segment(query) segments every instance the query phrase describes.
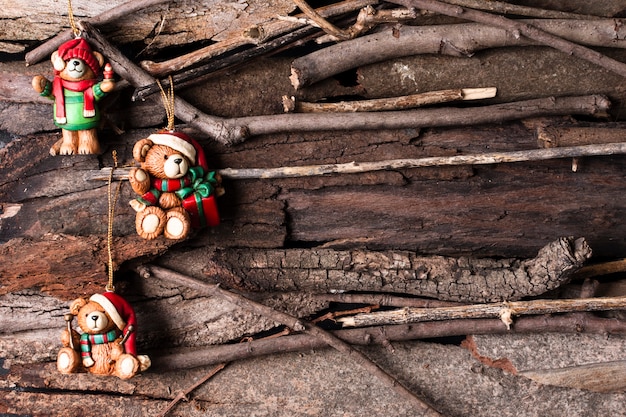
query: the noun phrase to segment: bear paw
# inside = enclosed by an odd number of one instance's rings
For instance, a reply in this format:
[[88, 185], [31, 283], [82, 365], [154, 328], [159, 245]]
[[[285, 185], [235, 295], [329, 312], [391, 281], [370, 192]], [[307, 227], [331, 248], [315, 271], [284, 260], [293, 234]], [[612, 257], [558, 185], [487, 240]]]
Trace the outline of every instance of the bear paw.
[[133, 355], [127, 354], [122, 354], [116, 362], [115, 367], [115, 374], [121, 379], [128, 379], [136, 375], [139, 369], [140, 365], [139, 361]]
[[166, 223], [164, 231], [165, 238], [177, 240], [186, 238], [189, 235], [191, 222], [189, 215], [185, 210], [179, 207], [168, 211], [166, 215]]
[[165, 213], [161, 208], [154, 206], [147, 207], [136, 215], [136, 228], [138, 235], [145, 239], [149, 240], [154, 239], [163, 233], [166, 223], [166, 217]]
[[63, 347], [59, 352], [57, 356], [57, 368], [60, 373], [65, 374], [70, 374], [75, 372], [81, 362], [79, 353], [73, 349], [69, 347]]

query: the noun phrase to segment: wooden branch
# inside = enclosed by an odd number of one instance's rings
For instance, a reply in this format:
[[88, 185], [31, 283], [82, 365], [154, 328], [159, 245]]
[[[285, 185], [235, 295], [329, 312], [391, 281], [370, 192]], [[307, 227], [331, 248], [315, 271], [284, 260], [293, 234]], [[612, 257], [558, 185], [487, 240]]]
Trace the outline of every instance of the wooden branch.
[[582, 268], [575, 274], [578, 279], [585, 279], [605, 275], [622, 272], [626, 272], [626, 258], [618, 260], [596, 264], [586, 266]]
[[[149, 60], [142, 61], [140, 65], [149, 73], [156, 76], [161, 76], [169, 74], [208, 60], [212, 58], [246, 45], [258, 45], [278, 36], [294, 31], [303, 27], [305, 23], [278, 20], [254, 26], [239, 36], [219, 42], [169, 60], [157, 63]], [[319, 15], [326, 18], [351, 12], [379, 2], [376, 0], [348, 0], [316, 9]]]
[[603, 54], [542, 30], [536, 26], [520, 21], [511, 20], [499, 15], [495, 15], [463, 7], [448, 4], [435, 0], [388, 0], [391, 2], [409, 8], [417, 8], [424, 9], [445, 15], [473, 21], [498, 27], [511, 32], [516, 36], [524, 36], [573, 56], [586, 60], [622, 76], [626, 76], [626, 64], [611, 58]]
[[325, 32], [332, 35], [337, 38], [341, 40], [345, 40], [350, 39], [349, 34], [338, 28], [329, 22], [314, 9], [307, 4], [306, 0], [293, 0], [294, 3], [312, 20]]
[[567, 12], [557, 10], [550, 10], [518, 5], [500, 1], [492, 0], [487, 1], [483, 0], [446, 0], [446, 3], [453, 4], [458, 6], [487, 11], [494, 13], [545, 19], [598, 19], [601, 17]]
[[161, 413], [159, 413], [157, 417], [163, 417], [167, 415], [181, 400], [188, 401], [188, 394], [189, 394], [198, 387], [203, 384], [223, 369], [226, 365], [226, 363], [223, 363], [216, 366], [212, 369], [202, 378], [183, 391], [179, 392], [176, 396]]
[[361, 304], [375, 304], [383, 306], [406, 307], [414, 307], [429, 308], [447, 306], [457, 306], [461, 303], [430, 299], [395, 296], [384, 294], [363, 294], [341, 293], [339, 294], [316, 294], [312, 296], [315, 299], [340, 303]]
[[[403, 26], [386, 29], [382, 31], [330, 46], [293, 60], [290, 80], [295, 89], [300, 89], [337, 74], [353, 68], [396, 58], [421, 54], [442, 54], [454, 56], [470, 56], [478, 51], [490, 48], [529, 45], [538, 43], [528, 38], [519, 36], [502, 28], [476, 23], [427, 26]], [[534, 20], [521, 21], [555, 35], [584, 45], [618, 48], [626, 47], [625, 33], [626, 28], [616, 23], [615, 19], [589, 20]]]
[[378, 10], [370, 6], [362, 9], [357, 16], [356, 22], [348, 28], [341, 31], [345, 35], [345, 39], [341, 39], [331, 34], [321, 36], [316, 39], [316, 43], [321, 44], [323, 43], [353, 39], [380, 24], [399, 23], [403, 21], [415, 19], [417, 15], [416, 11], [411, 9], [386, 9]]
[[435, 91], [416, 94], [406, 96], [366, 100], [344, 101], [329, 103], [313, 103], [300, 101], [296, 101], [295, 97], [283, 96], [283, 106], [286, 112], [314, 113], [335, 112], [383, 111], [409, 109], [429, 105], [457, 101], [477, 100], [496, 97], [496, 87], [488, 87], [486, 88], [473, 88], [455, 89]]
[[[167, 2], [170, 0], [130, 0], [119, 6], [112, 8], [101, 14], [85, 20], [95, 26], [102, 25], [116, 20], [127, 15], [148, 7]], [[57, 49], [60, 45], [74, 37], [72, 29], [67, 29], [26, 54], [25, 59], [27, 65], [34, 64], [44, 59], [48, 59], [52, 52]]]
[[508, 152], [497, 152], [473, 155], [462, 155], [392, 160], [373, 162], [353, 162], [341, 164], [334, 164], [269, 168], [244, 168], [240, 169], [226, 168], [218, 171], [225, 177], [240, 179], [260, 178], [264, 179], [277, 178], [288, 178], [310, 176], [318, 176], [332, 174], [350, 174], [384, 170], [412, 169], [421, 167], [438, 166], [479, 165], [528, 161], [536, 161], [560, 158], [606, 155], [626, 154], [626, 142], [611, 144], [589, 145], [559, 148], [538, 149]]
[[626, 297], [605, 297], [601, 298], [567, 299], [563, 300], [538, 300], [509, 302], [451, 307], [441, 307], [429, 309], [408, 307], [399, 310], [365, 313], [349, 317], [338, 318], [337, 321], [348, 327], [358, 327], [413, 323], [423, 321], [432, 321], [462, 319], [487, 318], [500, 317], [508, 329], [513, 324], [511, 316], [526, 315], [536, 315], [562, 313], [620, 310], [626, 309]]
[[413, 405], [423, 416], [442, 416], [437, 411], [410, 391], [377, 365], [371, 361], [362, 353], [354, 349], [348, 344], [340, 339], [316, 326], [305, 322], [285, 313], [280, 312], [229, 291], [223, 289], [161, 267], [151, 265], [140, 272], [144, 277], [156, 273], [161, 278], [190, 288], [203, 293], [220, 297], [229, 302], [283, 324], [297, 331], [302, 331], [319, 339], [328, 345], [349, 356], [364, 368], [376, 376]]
[[[223, 70], [236, 67], [243, 64], [247, 61], [252, 59], [269, 53], [273, 53], [292, 44], [315, 34], [318, 30], [311, 27], [303, 27], [271, 40], [261, 43], [254, 47], [223, 57], [217, 57], [205, 64], [177, 74], [173, 75], [173, 81], [178, 88], [186, 88], [194, 84], [201, 82]], [[142, 100], [153, 94], [158, 93], [160, 90], [156, 83], [135, 88], [132, 98], [133, 101]], [[167, 88], [169, 81], [161, 81], [162, 85]]]
[[[248, 135], [245, 127], [229, 123], [224, 119], [207, 115], [197, 109], [181, 98], [177, 97], [175, 101], [175, 113], [178, 118], [204, 132], [219, 142], [225, 145], [230, 145], [244, 140]], [[154, 79], [148, 74], [122, 54], [119, 50], [112, 45], [90, 24], [86, 22], [80, 22], [79, 26], [87, 39], [103, 53], [110, 62], [115, 72], [136, 87], [155, 83]]]
[[287, 114], [264, 116], [254, 116], [229, 119], [230, 123], [241, 126], [246, 126], [251, 136], [283, 132], [300, 132], [342, 130], [369, 130], [414, 128], [440, 126], [464, 126], [507, 121], [539, 116], [570, 115], [588, 115], [605, 116], [610, 104], [606, 98], [596, 95], [592, 96], [547, 98], [487, 106], [462, 108], [443, 108], [423, 109], [389, 112], [378, 112], [306, 114]]
[[[535, 161], [575, 157], [617, 155], [626, 153], [626, 142], [594, 145], [587, 145], [557, 148], [551, 148], [506, 152], [497, 152], [480, 154], [431, 157], [412, 159], [402, 159], [371, 162], [353, 162], [341, 164], [332, 164], [270, 168], [226, 168], [217, 170], [224, 178], [239, 179], [263, 179], [320, 176], [332, 174], [354, 174], [385, 170], [393, 170], [440, 166], [479, 165]], [[101, 168], [103, 169], [85, 174], [85, 179], [89, 181], [102, 181], [107, 180], [111, 168]], [[123, 180], [127, 179], [129, 168], [117, 168], [114, 174], [114, 180]]]
[[[338, 330], [331, 332], [345, 342], [355, 345], [371, 345], [392, 342], [459, 336], [487, 334], [568, 333], [576, 334], [581, 333], [605, 335], [626, 335], [626, 323], [620, 320], [601, 318], [588, 313], [574, 313], [554, 316], [531, 316], [518, 318], [511, 330], [507, 330], [499, 319], [463, 319], [446, 321], [426, 322], [391, 326], [358, 328]], [[328, 347], [323, 341], [307, 334], [295, 334], [271, 340], [254, 340], [245, 343], [209, 346], [199, 349], [180, 349], [160, 355], [151, 355], [154, 369], [168, 371], [192, 368], [216, 363], [232, 361], [280, 353], [314, 350]]]

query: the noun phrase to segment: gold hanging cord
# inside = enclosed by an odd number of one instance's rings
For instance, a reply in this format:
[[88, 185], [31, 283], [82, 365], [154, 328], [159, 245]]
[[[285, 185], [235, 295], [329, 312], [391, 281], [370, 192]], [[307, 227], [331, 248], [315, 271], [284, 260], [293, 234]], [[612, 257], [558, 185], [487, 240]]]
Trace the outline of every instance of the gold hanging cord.
[[112, 156], [114, 163], [109, 175], [107, 195], [108, 197], [108, 218], [107, 241], [108, 263], [108, 282], [105, 288], [106, 291], [113, 292], [115, 291], [113, 274], [114, 270], [112, 251], [113, 229], [113, 223], [115, 207], [118, 200], [119, 195], [122, 183], [120, 180], [114, 196], [112, 196], [112, 189], [113, 171], [118, 167], [117, 153], [114, 149], [112, 152]]
[[166, 113], [168, 123], [166, 129], [173, 132], [175, 124], [175, 109], [174, 94], [173, 79], [170, 75], [168, 79], [169, 83], [169, 89], [168, 93], [166, 93], [160, 81], [157, 78], [157, 83], [160, 89], [161, 96]]
[[81, 32], [78, 28], [75, 21], [71, 0], [68, 0], [68, 10], [69, 22], [72, 30], [75, 36], [75, 37], [79, 37]]

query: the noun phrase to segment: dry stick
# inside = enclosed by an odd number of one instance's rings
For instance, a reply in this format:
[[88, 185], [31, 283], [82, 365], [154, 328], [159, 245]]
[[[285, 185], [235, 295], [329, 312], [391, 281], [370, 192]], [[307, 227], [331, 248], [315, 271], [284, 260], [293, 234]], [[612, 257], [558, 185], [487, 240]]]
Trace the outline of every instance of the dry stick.
[[282, 114], [278, 115], [233, 118], [228, 121], [247, 128], [251, 136], [284, 132], [302, 132], [340, 130], [371, 130], [432, 127], [437, 126], [465, 126], [489, 123], [495, 123], [532, 117], [559, 115], [587, 115], [606, 116], [606, 112], [610, 106], [610, 102], [603, 96], [595, 95], [590, 96], [546, 98], [486, 106], [462, 108], [438, 108], [383, 112], [335, 113]]
[[362, 294], [340, 293], [338, 294], [315, 294], [311, 296], [314, 299], [341, 303], [360, 304], [375, 304], [384, 306], [405, 307], [414, 307], [429, 308], [447, 306], [456, 306], [464, 304], [462, 303], [431, 299], [394, 296], [386, 294]]
[[394, 378], [373, 362], [362, 353], [354, 349], [347, 343], [316, 326], [298, 319], [292, 316], [255, 302], [244, 297], [223, 289], [216, 285], [212, 285], [190, 277], [158, 266], [151, 265], [142, 272], [143, 276], [151, 273], [176, 284], [185, 286], [200, 292], [219, 297], [237, 306], [258, 314], [285, 325], [297, 331], [301, 331], [320, 339], [330, 346], [352, 358], [357, 363], [387, 384], [407, 400], [424, 416], [442, 416], [438, 412], [402, 385]]
[[407, 307], [399, 310], [365, 313], [349, 317], [338, 318], [337, 321], [348, 327], [361, 327], [377, 325], [404, 324], [426, 321], [500, 317], [508, 329], [512, 323], [511, 317], [518, 315], [529, 315], [616, 310], [626, 310], [626, 297], [606, 297], [604, 298], [593, 298], [558, 300], [543, 300], [521, 301], [449, 307], [440, 307], [429, 309]]
[[183, 391], [179, 392], [176, 396], [168, 405], [157, 417], [164, 417], [170, 411], [174, 408], [176, 404], [182, 400], [188, 401], [187, 395], [211, 378], [225, 367], [227, 363], [223, 363], [218, 365], [211, 370], [202, 378], [197, 382]]
[[[358, 345], [377, 345], [394, 342], [446, 337], [486, 334], [569, 333], [584, 333], [606, 335], [626, 335], [626, 321], [596, 317], [590, 313], [574, 313], [552, 316], [533, 316], [517, 318], [510, 331], [505, 328], [499, 319], [466, 319], [417, 323], [401, 325], [345, 329], [331, 332], [347, 343]], [[321, 340], [308, 334], [297, 334], [270, 340], [255, 340], [245, 343], [210, 346], [202, 348], [181, 349], [161, 355], [152, 355], [153, 367], [163, 370], [187, 369], [222, 362], [227, 362], [272, 354], [320, 349], [329, 346]]]
[[[538, 44], [528, 38], [517, 36], [503, 29], [478, 23], [457, 24], [428, 26], [404, 26], [391, 28], [327, 47], [294, 60], [291, 67], [291, 82], [296, 89], [302, 88], [334, 75], [356, 67], [397, 58], [422, 54], [442, 54], [454, 56], [470, 56], [477, 51], [490, 48]], [[614, 19], [590, 20], [544, 20], [536, 19], [523, 21], [560, 37], [585, 45], [618, 48], [626, 48], [626, 28]]]
[[297, 101], [295, 97], [283, 96], [283, 105], [285, 112], [315, 113], [338, 112], [386, 111], [408, 109], [429, 105], [457, 101], [463, 101], [484, 99], [495, 97], [496, 93], [496, 87], [489, 87], [485, 88], [472, 88], [454, 89], [434, 91], [398, 97], [383, 98], [366, 100], [344, 101], [329, 103], [316, 103]]
[[[248, 135], [247, 129], [243, 126], [230, 123], [224, 119], [207, 115], [196, 108], [181, 98], [177, 98], [175, 102], [175, 116], [204, 132], [219, 142], [228, 145], [244, 140]], [[79, 26], [84, 33], [85, 37], [105, 55], [110, 62], [115, 72], [128, 81], [135, 87], [139, 87], [155, 83], [155, 79], [131, 61], [112, 45], [90, 24], [86, 22], [80, 22]]]
[[[269, 39], [280, 36], [303, 27], [305, 24], [298, 22], [273, 21], [252, 27], [239, 36], [224, 40], [189, 53], [169, 60], [157, 63], [152, 61], [142, 61], [141, 65], [145, 70], [154, 75], [159, 76], [165, 75], [205, 61], [209, 59], [233, 50], [239, 47], [252, 44], [259, 44], [265, 42]], [[378, 3], [378, 0], [349, 0], [316, 9], [320, 15], [326, 17], [331, 17], [351, 12], [360, 9], [369, 5]]]
[[351, 38], [349, 32], [343, 30], [338, 28], [329, 22], [320, 15], [316, 10], [309, 6], [306, 0], [292, 0], [302, 11], [305, 14], [319, 26], [325, 32], [335, 37], [340, 40], [347, 40]]
[[575, 279], [584, 279], [601, 275], [605, 275], [622, 272], [626, 272], [626, 258], [618, 260], [589, 265], [583, 267], [575, 273]]
[[307, 176], [318, 176], [332, 174], [360, 173], [383, 170], [391, 170], [435, 166], [478, 165], [527, 161], [535, 161], [560, 158], [622, 154], [626, 154], [626, 142], [621, 143], [579, 146], [571, 147], [526, 150], [524, 151], [498, 152], [470, 155], [464, 155], [391, 160], [375, 162], [354, 162], [342, 164], [335, 164], [269, 168], [244, 168], [240, 169], [228, 168], [219, 171], [222, 176], [231, 178], [242, 179], [260, 178], [264, 179], [275, 178], [287, 178]]
[[445, 3], [435, 0], [388, 0], [389, 2], [401, 5], [408, 8], [416, 8], [428, 10], [441, 14], [486, 24], [502, 28], [519, 36], [524, 36], [561, 51], [569, 55], [573, 55], [579, 58], [584, 59], [622, 76], [626, 76], [626, 64], [586, 47], [582, 46], [546, 32], [532, 25], [519, 21], [508, 19], [504, 17]]
[[603, 17], [566, 12], [555, 10], [550, 10], [512, 4], [500, 1], [491, 0], [487, 1], [483, 0], [446, 0], [446, 2], [454, 5], [493, 12], [495, 13], [540, 18], [544, 19], [548, 18], [553, 19], [599, 19]]
[[[408, 20], [412, 20], [416, 18], [417, 14], [415, 10], [407, 9], [390, 9], [376, 10], [371, 6], [367, 6], [361, 10], [357, 16], [356, 22], [352, 26], [342, 31], [348, 35], [348, 39], [352, 39], [380, 24], [397, 23]], [[316, 43], [320, 44], [333, 41], [340, 41], [346, 39], [340, 39], [330, 34], [327, 34], [316, 39]]]
[[[152, 6], [170, 1], [171, 0], [131, 0], [91, 18], [84, 20], [94, 25], [101, 25], [113, 21], [142, 9]], [[67, 29], [26, 54], [25, 58], [27, 65], [34, 64], [47, 57], [63, 43], [73, 38], [73, 33], [71, 29]]]
[[[588, 156], [600, 156], [626, 154], [626, 142], [620, 143], [604, 144], [505, 152], [496, 152], [481, 154], [463, 155], [389, 160], [374, 162], [353, 162], [349, 163], [269, 168], [225, 168], [217, 171], [224, 177], [234, 179], [263, 179], [319, 176], [331, 174], [351, 174], [385, 170], [410, 169], [414, 168], [438, 166], [476, 165], [533, 161]], [[98, 171], [90, 172], [84, 176], [85, 181], [102, 180], [107, 180], [110, 172], [110, 168], [104, 168]], [[129, 170], [124, 168], [115, 169], [114, 180], [126, 180]]]
[[[210, 76], [215, 75], [218, 71], [242, 65], [247, 60], [271, 53], [313, 35], [318, 32], [318, 29], [311, 27], [304, 27], [291, 32], [282, 36], [260, 44], [259, 45], [231, 55], [214, 59], [210, 62], [201, 66], [179, 73], [173, 76], [173, 81], [178, 88], [184, 88], [196, 83], [200, 82]], [[142, 100], [151, 95], [160, 91], [157, 83], [153, 83], [137, 88], [133, 94], [132, 100]], [[161, 83], [166, 88], [169, 84], [168, 80]]]

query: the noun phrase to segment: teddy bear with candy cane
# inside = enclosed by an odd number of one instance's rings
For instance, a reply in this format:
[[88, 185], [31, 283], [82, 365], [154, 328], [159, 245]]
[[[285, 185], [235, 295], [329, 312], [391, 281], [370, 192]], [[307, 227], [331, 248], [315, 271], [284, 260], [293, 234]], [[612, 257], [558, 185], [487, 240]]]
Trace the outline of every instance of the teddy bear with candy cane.
[[62, 44], [51, 56], [54, 72], [54, 80], [50, 81], [42, 75], [35, 76], [32, 81], [32, 86], [41, 96], [54, 100], [54, 124], [62, 129], [62, 138], [51, 147], [50, 151], [51, 155], [96, 154], [100, 152], [100, 146], [97, 135], [97, 130], [101, 116], [97, 104], [106, 94], [112, 91], [115, 85], [110, 65], [106, 64], [104, 72], [104, 80], [97, 82], [104, 63], [103, 55], [92, 49], [84, 38], [76, 38]]

